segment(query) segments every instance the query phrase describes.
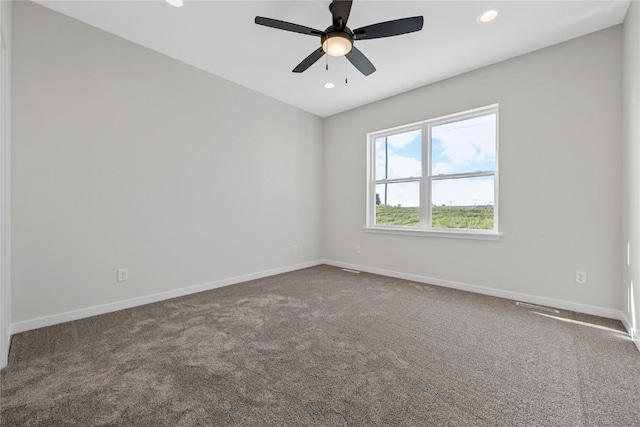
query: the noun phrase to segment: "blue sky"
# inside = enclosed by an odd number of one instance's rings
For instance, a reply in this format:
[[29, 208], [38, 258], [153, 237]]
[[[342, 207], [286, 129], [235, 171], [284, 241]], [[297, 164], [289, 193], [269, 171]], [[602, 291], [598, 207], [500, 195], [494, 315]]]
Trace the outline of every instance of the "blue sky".
[[[496, 155], [495, 149], [496, 127], [496, 114], [479, 117], [432, 127], [432, 151], [431, 156], [433, 175], [472, 172], [495, 169]], [[432, 191], [432, 200], [434, 204], [460, 206], [493, 204], [494, 186], [492, 177], [434, 180]], [[420, 129], [387, 137], [388, 150], [387, 154], [388, 160], [387, 177], [390, 179], [422, 176], [421, 157], [422, 136]], [[417, 184], [411, 183], [387, 185], [387, 203], [392, 205], [419, 206], [419, 192]], [[384, 138], [377, 138], [376, 143], [376, 179], [385, 179], [385, 161]], [[384, 204], [384, 186], [379, 186], [379, 192]]]
[[[418, 177], [422, 175], [421, 164], [422, 148], [421, 150], [422, 139], [420, 130], [416, 130], [387, 137], [388, 151], [388, 164], [387, 179], [404, 178], [414, 176]], [[385, 179], [385, 138], [376, 138], [376, 179]]]
[[482, 171], [495, 169], [495, 143], [496, 131], [495, 122], [496, 116], [494, 115], [484, 116], [453, 123], [432, 127], [432, 169], [433, 175]]

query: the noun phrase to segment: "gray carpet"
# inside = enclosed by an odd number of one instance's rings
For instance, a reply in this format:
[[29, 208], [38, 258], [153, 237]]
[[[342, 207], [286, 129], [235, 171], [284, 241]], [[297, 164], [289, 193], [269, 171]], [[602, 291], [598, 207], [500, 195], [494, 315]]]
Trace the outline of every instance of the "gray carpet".
[[110, 426], [318, 425], [491, 426], [640, 426], [640, 354], [617, 321], [563, 311], [556, 319], [547, 313], [517, 306], [511, 301], [363, 273], [353, 274], [328, 266], [321, 266], [15, 335], [8, 366], [1, 374], [1, 426], [105, 425]]

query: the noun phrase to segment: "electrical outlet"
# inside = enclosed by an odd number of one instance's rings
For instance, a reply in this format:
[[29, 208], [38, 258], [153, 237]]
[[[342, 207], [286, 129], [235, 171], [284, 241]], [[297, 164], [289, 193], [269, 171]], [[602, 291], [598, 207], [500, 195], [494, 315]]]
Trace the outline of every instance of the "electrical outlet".
[[293, 253], [298, 253], [298, 247], [299, 246], [295, 245], [293, 247]]
[[361, 247], [358, 245], [356, 245], [355, 250], [356, 253], [359, 254], [361, 253]]
[[128, 269], [124, 268], [125, 269], [118, 269], [117, 272], [117, 281], [120, 282], [127, 281], [128, 279]]
[[575, 274], [575, 279], [576, 283], [582, 284], [586, 284], [587, 282], [587, 273], [584, 271], [576, 271]]

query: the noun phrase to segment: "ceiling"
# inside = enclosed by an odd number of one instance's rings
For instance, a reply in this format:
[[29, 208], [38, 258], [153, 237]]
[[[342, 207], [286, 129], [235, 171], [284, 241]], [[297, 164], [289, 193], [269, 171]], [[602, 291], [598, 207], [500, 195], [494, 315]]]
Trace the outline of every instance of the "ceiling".
[[[323, 30], [331, 24], [330, 1], [207, 1], [185, 0], [182, 8], [172, 7], [162, 0], [132, 1], [60, 1], [40, 0], [39, 4], [284, 102], [324, 117], [573, 38], [622, 23], [630, 0], [606, 1], [483, 1], [354, 1], [348, 24], [351, 29], [383, 21], [419, 15], [424, 16], [424, 27], [420, 32], [382, 39], [358, 41], [355, 45], [376, 65], [377, 71], [368, 77], [362, 75], [344, 58], [329, 57], [329, 70], [325, 72], [325, 58], [320, 60], [301, 75], [290, 72], [297, 64], [320, 45], [319, 38], [255, 25], [254, 16], [264, 16]], [[502, 14], [494, 21], [485, 25], [477, 22], [478, 14], [491, 7], [499, 7]], [[336, 86], [330, 90], [324, 87], [325, 82], [333, 82]]]

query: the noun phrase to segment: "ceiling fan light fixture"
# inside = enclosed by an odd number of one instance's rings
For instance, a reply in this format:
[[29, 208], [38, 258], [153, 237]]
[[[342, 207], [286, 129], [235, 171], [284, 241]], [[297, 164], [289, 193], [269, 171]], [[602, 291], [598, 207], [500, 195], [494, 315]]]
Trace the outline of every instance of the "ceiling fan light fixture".
[[352, 48], [352, 41], [346, 33], [338, 32], [334, 32], [326, 35], [322, 43], [322, 47], [325, 53], [331, 56], [337, 57], [344, 56], [350, 52]]
[[170, 5], [174, 7], [182, 7], [183, 5], [183, 0], [166, 0], [166, 2]]

